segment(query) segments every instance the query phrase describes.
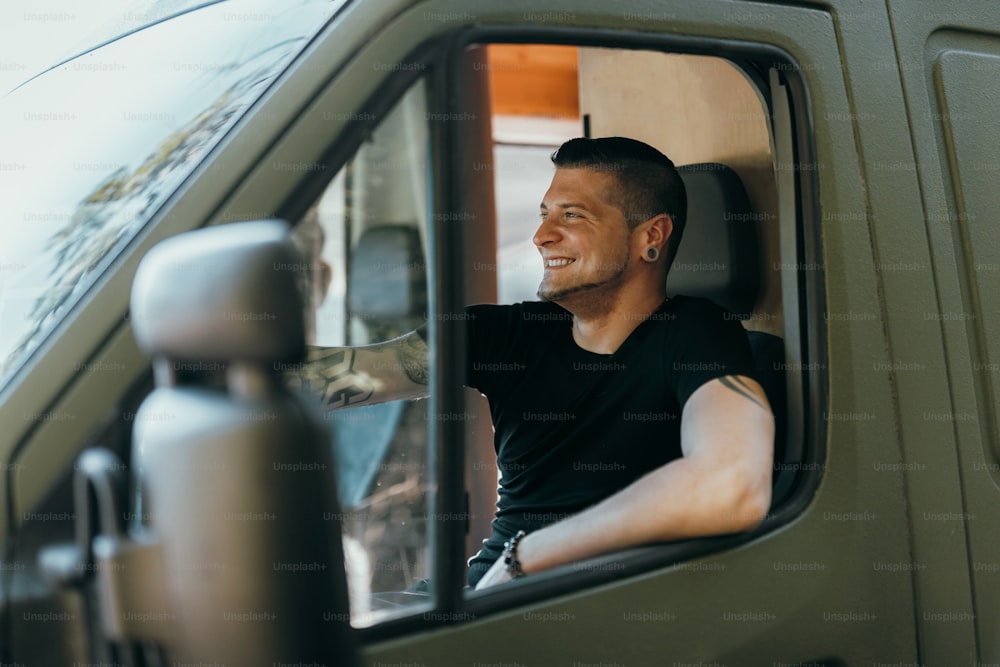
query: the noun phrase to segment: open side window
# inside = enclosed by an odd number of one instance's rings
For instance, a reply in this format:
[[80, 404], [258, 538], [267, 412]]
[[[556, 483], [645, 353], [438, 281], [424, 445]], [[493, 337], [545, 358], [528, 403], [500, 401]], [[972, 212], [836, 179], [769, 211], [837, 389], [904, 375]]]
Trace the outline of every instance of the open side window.
[[[802, 268], [815, 265], [815, 239], [807, 238], [801, 193], [813, 189], [809, 172], [795, 168], [810, 151], [803, 134], [795, 134], [804, 101], [800, 84], [789, 85], [790, 67], [774, 60], [774, 54], [761, 52], [697, 48], [669, 52], [652, 42], [620, 49], [594, 44], [567, 47], [564, 34], [558, 46], [519, 37], [505, 44], [506, 33], [476, 35], [453, 74], [465, 96], [454, 111], [458, 115], [485, 103], [490, 110], [489, 138], [465, 126], [453, 128], [464, 162], [456, 175], [461, 185], [458, 209], [479, 212], [483, 199], [495, 200], [495, 237], [486, 241], [482, 224], [466, 230], [477, 242], [466, 242], [465, 303], [492, 301], [507, 303], [533, 300], [542, 274], [540, 257], [530, 238], [538, 226], [537, 207], [554, 170], [548, 156], [564, 141], [576, 136], [630, 136], [659, 148], [679, 166], [689, 197], [688, 225], [667, 282], [668, 293], [710, 298], [742, 321], [754, 351], [759, 374], [776, 415], [773, 503], [766, 522], [751, 534], [691, 540], [612, 554], [520, 580], [489, 602], [478, 592], [470, 601], [474, 609], [487, 611], [502, 600], [531, 600], [727, 548], [775, 528], [804, 507], [819, 478], [822, 442], [807, 436], [812, 416], [809, 409], [824, 381], [821, 332], [807, 326], [809, 309], [802, 307], [807, 295], [821, 296], [821, 276]], [[468, 441], [466, 467], [470, 479], [472, 530], [486, 531], [497, 497], [493, 492], [501, 476], [491, 443]], [[475, 412], [482, 398], [470, 397], [467, 412]]]

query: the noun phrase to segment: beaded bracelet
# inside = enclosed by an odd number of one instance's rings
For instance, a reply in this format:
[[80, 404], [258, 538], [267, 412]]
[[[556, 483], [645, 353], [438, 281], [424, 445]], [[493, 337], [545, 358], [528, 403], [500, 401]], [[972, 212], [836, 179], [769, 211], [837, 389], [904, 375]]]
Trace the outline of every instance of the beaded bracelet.
[[519, 530], [515, 535], [504, 543], [503, 559], [504, 557], [505, 568], [512, 578], [517, 578], [525, 575], [517, 556], [517, 550], [519, 542], [527, 533], [523, 530]]

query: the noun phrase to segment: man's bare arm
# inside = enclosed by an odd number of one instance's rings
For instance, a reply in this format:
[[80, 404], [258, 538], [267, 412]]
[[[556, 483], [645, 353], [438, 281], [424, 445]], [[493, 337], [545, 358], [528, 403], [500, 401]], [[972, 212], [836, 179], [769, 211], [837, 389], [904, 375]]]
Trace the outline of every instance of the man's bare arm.
[[420, 398], [426, 397], [429, 380], [428, 353], [426, 344], [417, 332], [411, 332], [401, 337], [373, 345], [354, 347], [309, 347], [306, 361], [287, 375], [290, 385], [298, 386], [319, 396], [324, 406], [329, 410], [384, 402], [394, 400]]
[[[519, 543], [518, 554], [523, 570], [529, 574], [612, 551], [654, 542], [745, 531], [757, 526], [770, 508], [774, 423], [763, 389], [757, 382], [743, 376], [729, 376], [708, 382], [697, 389], [683, 408], [681, 430], [683, 457], [654, 470], [616, 494], [574, 516], [527, 535]], [[482, 578], [476, 588], [483, 588], [508, 580], [501, 558]]]

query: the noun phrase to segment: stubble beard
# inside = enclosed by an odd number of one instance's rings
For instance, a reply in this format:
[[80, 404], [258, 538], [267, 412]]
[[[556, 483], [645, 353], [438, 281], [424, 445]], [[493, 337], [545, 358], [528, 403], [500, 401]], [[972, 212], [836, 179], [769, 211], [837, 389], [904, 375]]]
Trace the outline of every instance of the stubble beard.
[[544, 277], [537, 291], [537, 296], [541, 301], [555, 302], [570, 310], [565, 302], [573, 297], [588, 295], [592, 298], [586, 300], [587, 306], [592, 307], [597, 306], [609, 299], [617, 292], [616, 288], [620, 283], [623, 275], [629, 267], [628, 251], [626, 247], [621, 254], [620, 261], [609, 263], [612, 268], [592, 281], [564, 287], [560, 289], [546, 289]]

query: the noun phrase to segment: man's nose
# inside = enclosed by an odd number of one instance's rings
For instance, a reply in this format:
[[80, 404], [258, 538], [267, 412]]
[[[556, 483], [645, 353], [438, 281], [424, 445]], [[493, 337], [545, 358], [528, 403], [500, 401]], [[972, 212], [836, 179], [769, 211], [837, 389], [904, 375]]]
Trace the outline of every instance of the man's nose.
[[558, 226], [552, 219], [544, 218], [532, 238], [533, 243], [540, 248], [547, 243], [553, 242], [559, 239], [559, 233]]

